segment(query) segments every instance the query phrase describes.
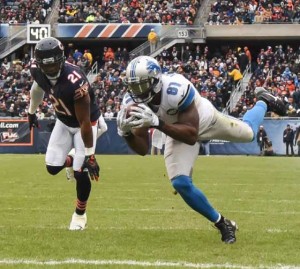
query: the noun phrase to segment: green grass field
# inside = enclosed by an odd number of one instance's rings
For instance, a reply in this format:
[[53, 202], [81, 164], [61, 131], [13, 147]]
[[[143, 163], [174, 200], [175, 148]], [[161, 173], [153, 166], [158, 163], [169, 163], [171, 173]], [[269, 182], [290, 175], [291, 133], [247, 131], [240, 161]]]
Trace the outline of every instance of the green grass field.
[[75, 183], [67, 182], [64, 171], [56, 176], [48, 175], [44, 166], [44, 155], [18, 155], [2, 154], [0, 158], [1, 167], [0, 186], [1, 209], [0, 214], [0, 268], [33, 268], [56, 268], [60, 269], [99, 268], [119, 269], [132, 268], [226, 268], [300, 268], [300, 158], [276, 157], [244, 157], [199, 156], [194, 171], [194, 181], [204, 192], [213, 205], [225, 216], [236, 221], [239, 227], [236, 244], [226, 245], [220, 241], [220, 236], [208, 221], [185, 205], [179, 195], [174, 195], [172, 187], [165, 174], [163, 156], [115, 156], [99, 155], [98, 160], [101, 165], [101, 180], [97, 183], [93, 182], [92, 191], [88, 208], [88, 228], [83, 231], [68, 231], [68, 227], [75, 204]]

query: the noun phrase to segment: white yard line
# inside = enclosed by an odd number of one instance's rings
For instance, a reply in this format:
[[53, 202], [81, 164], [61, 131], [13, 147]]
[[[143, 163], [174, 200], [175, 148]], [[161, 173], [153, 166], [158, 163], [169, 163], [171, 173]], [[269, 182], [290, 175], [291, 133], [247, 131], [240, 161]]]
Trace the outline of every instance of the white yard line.
[[[189, 212], [194, 213], [194, 211], [193, 210], [188, 208], [184, 209], [168, 208], [170, 209], [164, 208], [111, 208], [94, 208], [93, 211], [100, 212], [106, 211], [111, 212], [160, 212], [158, 213], [170, 212], [174, 213], [175, 212], [183, 212], [187, 213]], [[296, 211], [276, 212], [259, 211], [237, 210], [227, 210], [227, 212], [232, 213], [246, 214], [257, 215], [264, 215], [268, 214], [277, 215], [299, 215], [300, 211]], [[51, 212], [64, 211], [64, 209], [48, 208], [44, 208], [40, 207], [38, 208], [31, 208], [27, 211], [39, 211], [43, 210], [45, 212]], [[5, 209], [7, 210], [5, 211], [13, 211], [19, 212], [20, 210], [24, 210], [24, 208], [13, 208], [9, 207]]]
[[182, 261], [183, 262], [154, 261], [156, 262], [141, 261], [129, 260], [86, 260], [78, 259], [56, 260], [52, 260], [44, 261], [19, 259], [15, 260], [9, 259], [0, 260], [0, 265], [30, 265], [51, 266], [68, 264], [79, 265], [124, 265], [133, 266], [156, 267], [195, 268], [212, 268], [245, 269], [300, 269], [300, 265], [285, 265], [281, 264], [275, 265], [260, 265], [256, 266], [232, 264], [228, 263], [222, 264], [200, 263], [194, 263]]

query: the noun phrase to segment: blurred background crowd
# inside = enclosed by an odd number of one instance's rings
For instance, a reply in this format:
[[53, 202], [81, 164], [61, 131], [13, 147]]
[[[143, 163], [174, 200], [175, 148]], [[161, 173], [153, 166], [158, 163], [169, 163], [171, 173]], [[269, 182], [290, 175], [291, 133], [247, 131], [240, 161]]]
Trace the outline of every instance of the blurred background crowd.
[[[248, 64], [251, 64], [252, 74], [242, 95], [236, 106], [230, 113], [233, 117], [241, 117], [256, 101], [254, 94], [255, 86], [264, 86], [276, 96], [284, 100], [288, 109], [288, 115], [292, 117], [300, 115], [300, 92], [299, 88], [300, 68], [300, 48], [294, 48], [288, 45], [284, 47], [280, 45], [274, 47], [270, 46], [263, 48], [257, 56], [253, 57], [248, 47], [229, 48], [224, 51], [210, 51], [209, 47], [204, 45], [185, 45], [174, 46], [167, 50], [163, 50], [156, 58], [160, 62], [163, 73], [178, 72], [190, 80], [202, 96], [210, 100], [220, 112], [224, 109], [231, 93], [236, 85], [234, 70], [241, 74]], [[119, 48], [104, 47], [103, 54], [97, 57], [99, 71], [97, 75], [92, 78], [91, 85], [96, 94], [99, 106], [106, 118], [115, 117], [119, 110], [122, 99], [126, 91], [123, 81], [127, 64], [129, 60], [129, 54], [126, 48]], [[22, 59], [11, 61], [6, 58], [1, 62], [0, 73], [0, 116], [26, 117], [29, 103], [29, 93], [32, 82], [30, 71], [30, 56], [26, 53]], [[67, 61], [80, 66], [87, 74], [95, 60], [95, 56], [87, 49], [81, 51], [72, 47], [67, 55]], [[44, 101], [37, 112], [38, 118], [53, 117], [54, 113], [51, 103], [45, 95]], [[243, 81], [243, 75], [238, 79]]]
[[[300, 116], [300, 93], [299, 89], [300, 67], [300, 47], [284, 44], [265, 46], [255, 50], [250, 46], [240, 45], [221, 47], [217, 49], [204, 44], [185, 44], [174, 46], [161, 52], [156, 58], [160, 63], [164, 73], [178, 72], [190, 79], [202, 96], [210, 100], [219, 111], [223, 111], [231, 94], [238, 82], [246, 79], [243, 75], [248, 65], [252, 76], [246, 80], [246, 88], [236, 106], [229, 113], [235, 117], [240, 117], [255, 104], [254, 90], [256, 86], [263, 86], [285, 102], [288, 110], [288, 117]], [[166, 0], [162, 1], [148, 0], [107, 0], [75, 1], [60, 1], [58, 13], [58, 23], [78, 23], [93, 22], [183, 24], [189, 25], [193, 23], [201, 6], [202, 0]], [[93, 64], [97, 61], [99, 69], [98, 76], [91, 78], [91, 84], [96, 94], [99, 105], [105, 117], [110, 118], [116, 116], [126, 89], [122, 82], [125, 75], [126, 66], [130, 58], [127, 48], [117, 46], [103, 47], [100, 54], [95, 55], [88, 49], [82, 49], [72, 44], [66, 47], [66, 60], [79, 66], [88, 74]], [[300, 1], [296, 0], [263, 0], [259, 1], [251, 0], [244, 1], [226, 0], [216, 0], [211, 6], [211, 11], [207, 20], [207, 24], [271, 23], [298, 22]], [[15, 61], [5, 57], [0, 63], [0, 116], [21, 117], [26, 117], [29, 103], [29, 93], [32, 82], [30, 71], [30, 55], [25, 53]], [[16, 1], [0, 0], [0, 19], [2, 23], [43, 23], [48, 14], [52, 11], [53, 0], [20, 0]], [[37, 113], [39, 118], [54, 117], [54, 110], [46, 95]]]
[[[66, 1], [60, 0], [58, 22], [61, 23], [83, 23], [87, 22], [104, 23], [141, 23], [182, 24], [190, 25], [193, 24], [202, 2], [201, 0], [165, 0], [161, 1], [149, 0], [114, 0], [110, 1], [104, 0], [76, 1], [72, 0]], [[239, 0], [216, 0], [211, 6], [211, 11], [207, 20], [207, 24], [231, 24], [274, 23], [299, 23], [300, 19], [300, 2], [297, 0], [250, 0], [243, 1]], [[53, 0], [0, 0], [0, 22], [13, 24], [20, 23], [43, 23], [46, 17], [52, 10]]]

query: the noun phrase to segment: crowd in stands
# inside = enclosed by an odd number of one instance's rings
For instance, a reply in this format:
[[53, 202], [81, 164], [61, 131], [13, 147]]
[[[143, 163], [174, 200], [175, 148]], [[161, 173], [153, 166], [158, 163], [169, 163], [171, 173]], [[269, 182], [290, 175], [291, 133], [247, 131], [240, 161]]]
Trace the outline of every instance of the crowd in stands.
[[[136, 0], [122, 1], [118, 0], [108, 1], [89, 0], [83, 1], [60, 1], [60, 6], [58, 12], [58, 23], [158, 23], [172, 25], [192, 25], [194, 22], [202, 2], [201, 0], [166, 0], [162, 1], [144, 0]], [[260, 0], [262, 1], [250, 0], [245, 1], [237, 0], [216, 0], [212, 5], [206, 24], [213, 25], [267, 23], [300, 23], [300, 2], [295, 0]], [[43, 23], [46, 17], [52, 10], [53, 0], [0, 0], [0, 23], [8, 23], [12, 24], [23, 23]]]
[[[282, 45], [279, 45], [274, 47], [270, 46], [261, 50], [257, 57], [256, 61], [257, 67], [254, 71], [249, 84], [253, 88], [256, 86], [263, 86], [275, 95], [282, 99], [286, 104], [288, 111], [288, 116], [300, 116], [300, 86], [299, 82], [300, 76], [300, 45], [297, 49], [287, 45], [284, 49]], [[244, 99], [249, 98], [250, 90], [245, 92]]]
[[199, 8], [200, 4], [197, 0], [173, 0], [157, 1], [139, 0], [121, 1], [117, 0], [113, 1], [101, 1], [91, 0], [93, 1], [81, 2], [66, 1], [61, 6], [59, 10], [59, 16], [58, 23], [88, 23], [86, 22], [94, 23], [154, 23], [169, 24], [173, 25], [178, 24], [191, 25], [193, 24]]
[[18, 1], [10, 0], [0, 0], [0, 23], [18, 24], [21, 23], [32, 23], [39, 24], [45, 21], [47, 15], [51, 12], [53, 0], [22, 0]]
[[238, 25], [243, 24], [266, 23], [299, 23], [300, 19], [300, 2], [295, 0], [263, 0], [259, 1], [253, 0], [242, 1], [238, 0], [217, 0], [213, 4], [211, 8], [207, 22], [210, 25], [230, 25], [234, 24]]
[[[254, 94], [255, 86], [263, 86], [284, 101], [288, 109], [288, 117], [300, 116], [300, 92], [299, 88], [300, 68], [300, 48], [294, 48], [290, 46], [282, 47], [281, 45], [273, 47], [262, 48], [259, 54], [254, 59], [248, 47], [229, 48], [224, 51], [211, 52], [208, 46], [197, 45], [193, 48], [186, 44], [181, 47], [174, 46], [170, 49], [162, 51], [157, 58], [161, 65], [163, 73], [179, 72], [190, 80], [202, 96], [210, 100], [220, 112], [224, 109], [232, 91], [236, 89], [237, 84], [234, 78], [233, 71], [237, 69], [241, 75], [249, 63], [251, 63], [253, 72], [252, 76], [236, 107], [229, 113], [235, 117], [241, 117], [256, 101]], [[126, 91], [123, 81], [127, 64], [129, 60], [129, 54], [125, 47], [115, 49], [105, 46], [103, 54], [99, 59], [99, 72], [91, 83], [91, 87], [95, 91], [102, 114], [109, 118], [115, 117], [120, 108], [121, 101]], [[32, 82], [29, 69], [30, 57], [26, 53], [23, 58], [19, 60], [10, 61], [6, 58], [1, 62], [0, 73], [0, 116], [19, 117], [27, 117], [29, 93]], [[83, 51], [72, 49], [66, 60], [81, 67], [85, 72], [89, 71], [95, 57], [88, 49]], [[38, 118], [52, 117], [56, 116], [50, 102], [46, 95], [43, 104], [39, 107]], [[243, 79], [242, 75], [239, 80]], [[268, 116], [276, 116], [271, 114]]]

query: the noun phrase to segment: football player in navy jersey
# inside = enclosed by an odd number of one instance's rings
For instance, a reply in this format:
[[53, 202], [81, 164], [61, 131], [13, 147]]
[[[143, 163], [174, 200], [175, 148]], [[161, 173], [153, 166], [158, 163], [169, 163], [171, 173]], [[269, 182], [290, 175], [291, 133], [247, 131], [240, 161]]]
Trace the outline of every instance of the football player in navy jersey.
[[[45, 158], [47, 171], [52, 175], [56, 175], [65, 167], [72, 166], [74, 170], [74, 176], [76, 180], [77, 202], [75, 210], [73, 214], [69, 228], [71, 230], [83, 230], [86, 226], [87, 221], [86, 208], [91, 189], [91, 180], [98, 180], [99, 176], [99, 166], [94, 155], [97, 137], [97, 126], [100, 115], [100, 111], [96, 102], [94, 93], [91, 88], [87, 78], [80, 68], [65, 61], [64, 48], [61, 42], [57, 38], [50, 37], [43, 39], [37, 43], [34, 52], [34, 59], [31, 65], [31, 74], [34, 80], [30, 93], [31, 98], [28, 117], [30, 130], [34, 127], [38, 126], [37, 118], [35, 113], [45, 94], [48, 96], [52, 103], [56, 113], [57, 119], [49, 141]], [[67, 154], [74, 146], [75, 152], [74, 158]]]
[[132, 149], [140, 155], [147, 155], [149, 148], [148, 128], [156, 128], [167, 135], [164, 154], [166, 170], [169, 178], [174, 188], [191, 208], [211, 221], [220, 232], [222, 241], [228, 244], [234, 243], [237, 239], [235, 234], [237, 227], [234, 221], [224, 218], [210, 203], [203, 192], [193, 184], [192, 177], [193, 167], [199, 153], [200, 142], [205, 140], [218, 139], [236, 142], [252, 142], [267, 110], [271, 110], [280, 115], [285, 115], [286, 111], [285, 104], [260, 86], [255, 91], [259, 100], [254, 107], [245, 114], [242, 120], [225, 115], [216, 110], [209, 101], [201, 96], [192, 83], [183, 76], [175, 73], [169, 74], [162, 74], [160, 65], [154, 58], [147, 56], [139, 56], [129, 63], [126, 70], [126, 76], [124, 81], [128, 87], [128, 93], [123, 97], [122, 107], [117, 116], [118, 132]]

